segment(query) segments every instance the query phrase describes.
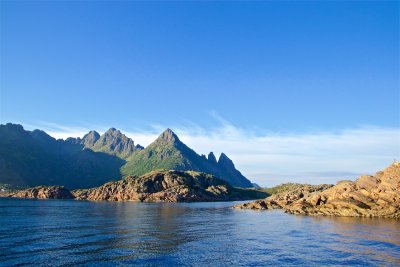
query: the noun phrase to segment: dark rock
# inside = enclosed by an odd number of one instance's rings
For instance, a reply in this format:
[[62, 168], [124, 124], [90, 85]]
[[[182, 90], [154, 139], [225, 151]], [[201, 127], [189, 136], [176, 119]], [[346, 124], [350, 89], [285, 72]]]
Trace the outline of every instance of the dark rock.
[[210, 152], [208, 155], [208, 161], [212, 164], [217, 164], [217, 161], [215, 156], [213, 152]]

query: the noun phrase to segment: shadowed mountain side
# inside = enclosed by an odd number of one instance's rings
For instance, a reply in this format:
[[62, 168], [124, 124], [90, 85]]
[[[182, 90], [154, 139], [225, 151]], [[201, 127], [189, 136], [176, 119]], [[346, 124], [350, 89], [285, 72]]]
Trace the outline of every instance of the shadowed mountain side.
[[89, 149], [84, 149], [84, 145], [54, 139], [41, 130], [29, 131], [25, 131], [21, 125], [10, 124], [0, 125], [0, 183], [16, 185], [30, 186], [41, 185], [63, 185], [70, 189], [77, 188], [86, 188], [100, 185], [116, 177], [120, 177], [120, 167], [126, 162], [115, 156], [104, 153], [95, 152]]

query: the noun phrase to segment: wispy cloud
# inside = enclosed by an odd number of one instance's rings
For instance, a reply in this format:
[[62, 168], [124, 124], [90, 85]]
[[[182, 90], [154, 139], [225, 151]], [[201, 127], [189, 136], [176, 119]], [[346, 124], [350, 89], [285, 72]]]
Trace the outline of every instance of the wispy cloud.
[[[207, 154], [211, 151], [217, 154], [224, 152], [233, 160], [239, 170], [251, 180], [265, 186], [275, 185], [284, 182], [333, 183], [342, 179], [353, 179], [362, 174], [372, 174], [388, 165], [396, 159], [400, 160], [400, 128], [364, 127], [331, 132], [322, 132], [291, 134], [268, 132], [260, 134], [255, 131], [241, 128], [236, 126], [214, 113], [212, 115], [220, 124], [213, 129], [207, 129], [190, 122], [171, 128], [177, 133], [181, 140], [200, 154]], [[65, 126], [52, 123], [42, 122], [34, 127], [24, 124], [28, 129], [39, 128], [58, 138], [65, 138], [71, 136], [82, 136], [93, 128], [81, 126], [75, 127]], [[119, 129], [138, 143], [145, 146], [152, 143], [166, 126], [155, 124], [147, 131]], [[103, 133], [108, 127], [97, 126], [96, 130]]]

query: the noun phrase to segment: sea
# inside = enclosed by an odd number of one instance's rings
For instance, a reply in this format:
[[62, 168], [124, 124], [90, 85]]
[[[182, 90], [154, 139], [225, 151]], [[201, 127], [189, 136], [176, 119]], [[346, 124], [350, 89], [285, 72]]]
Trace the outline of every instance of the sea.
[[242, 202], [182, 203], [97, 202], [66, 200], [40, 200], [5, 198], [0, 198], [0, 266], [400, 266], [400, 221], [392, 219], [327, 217], [316, 217], [285, 214], [282, 210], [262, 211], [233, 209], [231, 206]]

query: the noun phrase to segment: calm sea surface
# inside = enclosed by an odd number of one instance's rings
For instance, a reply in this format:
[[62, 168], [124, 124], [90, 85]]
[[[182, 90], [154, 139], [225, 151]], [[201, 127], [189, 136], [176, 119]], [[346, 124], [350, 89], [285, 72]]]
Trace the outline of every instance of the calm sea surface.
[[255, 211], [230, 209], [234, 203], [127, 203], [91, 202], [67, 200], [29, 200], [0, 198], [0, 266], [32, 265], [37, 266], [75, 266], [79, 265], [118, 266], [130, 265], [151, 266], [263, 266], [268, 265], [291, 266], [351, 265], [364, 266], [400, 266], [400, 221], [378, 219], [312, 217], [289, 215], [279, 211]]

